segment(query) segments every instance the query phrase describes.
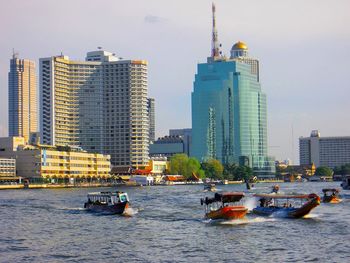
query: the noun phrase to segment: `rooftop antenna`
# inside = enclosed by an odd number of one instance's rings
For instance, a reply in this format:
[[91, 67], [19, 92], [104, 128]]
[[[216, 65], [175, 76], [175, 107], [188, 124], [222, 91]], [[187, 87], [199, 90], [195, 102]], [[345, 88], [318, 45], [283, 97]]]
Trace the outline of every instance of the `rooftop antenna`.
[[12, 49], [13, 53], [13, 59], [14, 59], [18, 58], [18, 52], [15, 52], [14, 48]]
[[212, 49], [211, 56], [213, 59], [217, 58], [221, 56], [220, 47], [222, 45], [219, 45], [218, 40], [218, 35], [216, 27], [216, 21], [215, 12], [216, 10], [215, 5], [216, 4], [212, 3]]

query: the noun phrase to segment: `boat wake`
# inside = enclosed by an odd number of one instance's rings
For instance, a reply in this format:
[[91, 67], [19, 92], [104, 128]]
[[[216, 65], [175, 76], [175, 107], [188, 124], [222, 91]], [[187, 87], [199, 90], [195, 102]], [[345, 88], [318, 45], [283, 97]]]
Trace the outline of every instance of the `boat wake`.
[[276, 221], [276, 219], [275, 218], [257, 217], [255, 218], [247, 218], [230, 220], [215, 219], [217, 220], [207, 219], [203, 220], [204, 223], [212, 225], [242, 225], [260, 223]]
[[252, 199], [248, 199], [244, 202], [244, 206], [249, 209], [248, 210], [248, 211], [252, 211], [257, 205], [258, 203], [256, 198], [250, 198]]
[[126, 208], [123, 214], [124, 216], [128, 216], [130, 217], [136, 215], [139, 211], [139, 209], [135, 208], [127, 207], [129, 208]]
[[302, 218], [311, 219], [319, 218], [319, 215], [317, 214], [310, 214], [306, 215]]

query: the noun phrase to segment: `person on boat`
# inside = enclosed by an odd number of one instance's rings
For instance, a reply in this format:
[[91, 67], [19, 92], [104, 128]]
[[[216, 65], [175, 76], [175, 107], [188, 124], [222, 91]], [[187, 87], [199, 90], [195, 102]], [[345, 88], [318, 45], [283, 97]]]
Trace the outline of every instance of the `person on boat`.
[[272, 188], [272, 192], [270, 193], [276, 193], [277, 194], [278, 193], [280, 188], [279, 185], [274, 185]]

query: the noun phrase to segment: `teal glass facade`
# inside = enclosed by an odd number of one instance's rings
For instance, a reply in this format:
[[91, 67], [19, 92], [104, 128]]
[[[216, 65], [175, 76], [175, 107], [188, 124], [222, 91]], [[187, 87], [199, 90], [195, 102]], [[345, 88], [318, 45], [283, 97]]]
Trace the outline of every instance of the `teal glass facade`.
[[223, 163], [236, 163], [248, 165], [252, 168], [259, 177], [274, 177], [275, 170], [274, 159], [267, 156], [267, 122], [266, 95], [261, 91], [261, 87], [256, 75], [251, 72], [251, 65], [230, 59], [214, 60], [209, 58], [207, 63], [198, 64], [197, 73], [195, 76], [194, 87], [192, 94], [192, 140], [191, 155], [202, 161], [213, 158], [220, 160]]

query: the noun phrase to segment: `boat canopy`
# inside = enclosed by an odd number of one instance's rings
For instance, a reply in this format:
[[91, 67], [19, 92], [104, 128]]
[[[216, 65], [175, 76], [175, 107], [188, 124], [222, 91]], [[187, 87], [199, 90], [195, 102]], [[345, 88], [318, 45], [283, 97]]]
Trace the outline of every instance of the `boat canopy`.
[[244, 193], [242, 192], [228, 192], [224, 193], [215, 193], [214, 197], [213, 198], [209, 198], [207, 197], [204, 199], [202, 199], [202, 203], [208, 205], [215, 202], [220, 202], [224, 203], [237, 202], [241, 200], [244, 196]]
[[322, 189], [323, 193], [332, 192], [337, 193], [340, 191], [338, 189], [326, 188], [327, 189]]
[[88, 193], [88, 197], [91, 196], [107, 197], [113, 196], [117, 196], [121, 194], [125, 194], [122, 192], [91, 192], [93, 193]]
[[272, 194], [256, 194], [253, 196], [258, 197], [264, 198], [279, 199], [307, 199], [319, 197], [315, 194], [311, 194], [297, 195], [290, 195]]

